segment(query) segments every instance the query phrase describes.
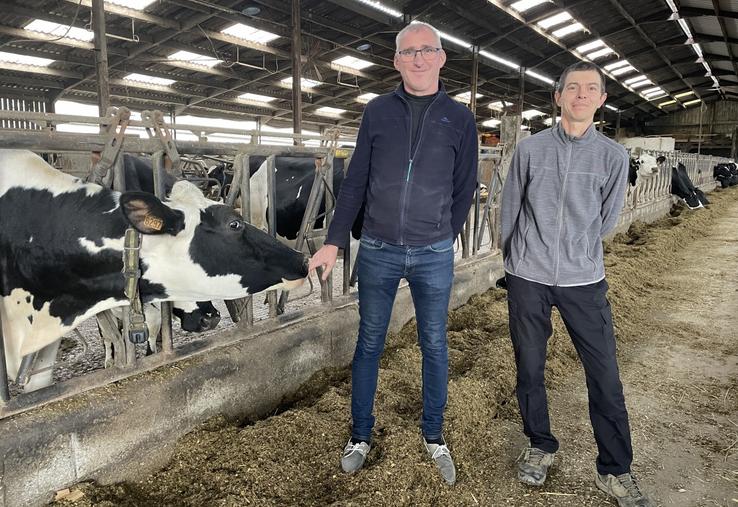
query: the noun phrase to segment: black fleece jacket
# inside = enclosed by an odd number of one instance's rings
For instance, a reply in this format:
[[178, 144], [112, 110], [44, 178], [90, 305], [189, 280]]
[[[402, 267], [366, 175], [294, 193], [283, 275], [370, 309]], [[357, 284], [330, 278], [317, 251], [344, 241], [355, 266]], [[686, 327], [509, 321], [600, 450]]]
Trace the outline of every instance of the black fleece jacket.
[[475, 120], [470, 110], [447, 95], [439, 82], [439, 90], [422, 117], [417, 143], [412, 147], [412, 126], [411, 109], [402, 83], [394, 92], [377, 97], [366, 106], [350, 166], [337, 200], [336, 209], [325, 243], [341, 247], [345, 246], [351, 226], [362, 204], [366, 204], [362, 233], [395, 245], [423, 246], [458, 235], [466, 218], [477, 182], [478, 147]]

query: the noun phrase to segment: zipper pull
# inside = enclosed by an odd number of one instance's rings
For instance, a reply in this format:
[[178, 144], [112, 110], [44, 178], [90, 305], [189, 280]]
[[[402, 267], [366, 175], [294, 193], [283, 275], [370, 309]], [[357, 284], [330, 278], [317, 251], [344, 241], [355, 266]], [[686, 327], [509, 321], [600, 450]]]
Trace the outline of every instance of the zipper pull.
[[409, 182], [413, 161], [414, 160], [410, 159], [407, 173], [406, 182]]

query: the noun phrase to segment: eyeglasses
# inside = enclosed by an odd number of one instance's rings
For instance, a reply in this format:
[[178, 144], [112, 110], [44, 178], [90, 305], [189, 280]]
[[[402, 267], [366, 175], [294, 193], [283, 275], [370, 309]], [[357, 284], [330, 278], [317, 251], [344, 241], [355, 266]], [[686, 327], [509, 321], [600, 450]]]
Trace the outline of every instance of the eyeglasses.
[[424, 47], [420, 49], [407, 49], [396, 51], [402, 61], [407, 62], [413, 61], [417, 53], [420, 53], [423, 59], [427, 61], [430, 61], [436, 58], [437, 54], [442, 50], [442, 48], [428, 47]]

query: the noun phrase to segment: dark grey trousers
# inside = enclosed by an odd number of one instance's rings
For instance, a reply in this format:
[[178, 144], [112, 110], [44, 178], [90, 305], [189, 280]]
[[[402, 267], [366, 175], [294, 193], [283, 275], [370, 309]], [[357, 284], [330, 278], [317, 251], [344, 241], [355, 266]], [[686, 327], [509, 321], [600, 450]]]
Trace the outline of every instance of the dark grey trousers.
[[551, 310], [554, 305], [558, 308], [584, 368], [588, 393], [590, 418], [598, 449], [597, 468], [599, 473], [617, 475], [631, 471], [632, 451], [629, 423], [616, 358], [616, 350], [610, 305], [606, 296], [608, 286], [605, 280], [590, 285], [571, 287], [554, 287], [532, 282], [507, 274], [509, 317], [510, 330], [517, 367], [517, 383], [516, 392], [523, 421], [525, 435], [529, 437], [532, 446], [548, 452], [557, 452], [559, 443], [551, 432], [544, 378], [547, 342], [552, 333]]

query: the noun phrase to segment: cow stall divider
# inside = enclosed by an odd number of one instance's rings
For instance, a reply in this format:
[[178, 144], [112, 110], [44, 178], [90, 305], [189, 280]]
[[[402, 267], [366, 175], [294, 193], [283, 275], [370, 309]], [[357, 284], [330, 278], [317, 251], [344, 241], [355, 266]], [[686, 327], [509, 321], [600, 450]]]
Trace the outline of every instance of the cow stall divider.
[[[713, 167], [720, 163], [729, 162], [727, 158], [676, 151], [668, 151], [633, 149], [627, 148], [628, 153], [633, 156], [644, 154], [650, 155], [656, 158], [662, 156], [666, 159], [659, 167], [657, 172], [646, 177], [638, 176], [635, 186], [628, 185], [625, 201], [624, 211], [643, 210], [664, 201], [677, 202], [678, 198], [671, 194], [671, 169], [679, 163], [684, 164], [690, 179], [694, 185], [708, 191], [713, 189], [716, 181], [713, 176]], [[629, 221], [624, 214], [621, 214], [621, 224]]]
[[[312, 229], [318, 214], [320, 196], [324, 196], [327, 206], [325, 214], [327, 228], [335, 202], [331, 176], [333, 157], [339, 142], [353, 142], [338, 131], [331, 131], [325, 136], [270, 133], [270, 137], [286, 139], [291, 145], [256, 145], [259, 132], [228, 128], [203, 127], [196, 125], [176, 125], [176, 129], [196, 133], [201, 141], [175, 141], [171, 133], [175, 126], [165, 125], [161, 111], [144, 111], [140, 120], [133, 120], [127, 108], [110, 108], [105, 116], [99, 117], [6, 111], [0, 110], [0, 118], [30, 121], [42, 128], [36, 131], [0, 129], [0, 148], [27, 149], [37, 152], [67, 155], [99, 153], [100, 157], [93, 165], [88, 177], [98, 183], [118, 191], [125, 191], [125, 178], [122, 153], [153, 155], [155, 195], [163, 199], [163, 175], [168, 170], [177, 175], [182, 174], [176, 160], [182, 160], [180, 153], [192, 156], [232, 157], [234, 162], [234, 192], [228, 196], [226, 204], [235, 207], [240, 196], [240, 212], [246, 221], [250, 221], [250, 187], [249, 156], [267, 156], [268, 170], [269, 233], [276, 236], [275, 203], [275, 162], [277, 156], [299, 156], [316, 158], [314, 197], [303, 220], [299, 240], [312, 252], [321, 233]], [[125, 370], [126, 375], [135, 374], [137, 362], [135, 345], [126, 339], [127, 312], [123, 312], [124, 328], [122, 333], [114, 314], [103, 312], [98, 319], [98, 326], [108, 347], [114, 352], [106, 362], [106, 366]], [[233, 321], [240, 327], [249, 328], [254, 322], [253, 300], [249, 297], [242, 300], [225, 302]], [[14, 395], [11, 402], [0, 408], [0, 417], [34, 406], [44, 397], [37, 392]], [[165, 303], [162, 307], [162, 350], [164, 357], [172, 353], [171, 311]], [[238, 134], [249, 138], [251, 142], [229, 143], [202, 141], [203, 130], [213, 133]], [[55, 128], [66, 123], [103, 127], [98, 135], [60, 132]], [[269, 317], [277, 316], [277, 294], [273, 292], [267, 296], [270, 300]], [[0, 401], [5, 402], [1, 392], [9, 391], [7, 375], [0, 375]], [[331, 286], [329, 282], [321, 287], [322, 301], [331, 301]], [[293, 145], [297, 142], [318, 141], [322, 145], [317, 147]], [[349, 273], [344, 273], [344, 293], [349, 294]], [[76, 394], [70, 391], [62, 396], [50, 396], [45, 402]], [[26, 371], [31, 372], [33, 357], [28, 357]], [[89, 383], [76, 391], [86, 390], [100, 384]], [[147, 134], [147, 139], [132, 133], [134, 129]], [[350, 158], [352, 148], [341, 148], [342, 152]]]
[[[249, 158], [247, 154], [242, 153], [238, 153], [234, 158], [233, 168], [234, 174], [231, 185], [231, 189], [226, 198], [225, 204], [232, 207], [236, 207], [236, 199], [240, 197], [241, 205], [241, 216], [247, 222], [251, 223], [250, 200], [251, 192], [250, 188], [249, 167]], [[253, 311], [253, 297], [240, 298], [242, 299], [225, 301], [225, 304], [234, 322], [238, 323], [242, 327], [248, 327], [253, 325], [254, 316]]]
[[[474, 201], [474, 222], [473, 247], [472, 254], [474, 255], [481, 249], [485, 236], [489, 239], [491, 251], [499, 250], [499, 238], [500, 208], [503, 183], [502, 174], [502, 161], [505, 157], [506, 146], [500, 143], [497, 147], [480, 146], [479, 161], [480, 173], [478, 179], [478, 186]], [[481, 170], [482, 166], [486, 161], [490, 165], [485, 183], [487, 194], [483, 197], [481, 185], [485, 179], [485, 175]], [[480, 205], [484, 201], [483, 207]]]
[[639, 156], [643, 153], [657, 158], [663, 156], [665, 160], [655, 173], [644, 177], [638, 176], [635, 187], [628, 184], [625, 198], [625, 202], [617, 224], [611, 235], [627, 231], [631, 223], [637, 220], [646, 222], [650, 222], [666, 216], [671, 209], [672, 205], [682, 200], [671, 193], [672, 176], [670, 171], [680, 162], [684, 164], [688, 174], [694, 185], [707, 193], [716, 187], [716, 181], [713, 175], [713, 168], [716, 164], [727, 162], [726, 158], [673, 151], [663, 151], [632, 149], [626, 149], [632, 155]]

